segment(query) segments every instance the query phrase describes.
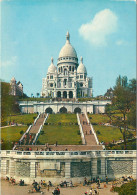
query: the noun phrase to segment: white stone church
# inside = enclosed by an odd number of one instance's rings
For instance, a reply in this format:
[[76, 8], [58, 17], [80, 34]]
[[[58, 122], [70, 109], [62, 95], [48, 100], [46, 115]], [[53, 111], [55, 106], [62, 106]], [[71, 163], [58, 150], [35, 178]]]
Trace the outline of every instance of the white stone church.
[[60, 98], [69, 98], [88, 97], [92, 97], [92, 79], [91, 77], [87, 77], [87, 72], [86, 68], [83, 63], [83, 59], [81, 56], [80, 63], [79, 65], [78, 60], [78, 59], [76, 51], [70, 43], [70, 37], [69, 32], [67, 32], [65, 45], [63, 46], [59, 54], [58, 62], [57, 63], [57, 68], [53, 63], [53, 58], [51, 58], [51, 63], [48, 69], [47, 76], [46, 78], [43, 78], [42, 83], [42, 89], [41, 96], [45, 97]]

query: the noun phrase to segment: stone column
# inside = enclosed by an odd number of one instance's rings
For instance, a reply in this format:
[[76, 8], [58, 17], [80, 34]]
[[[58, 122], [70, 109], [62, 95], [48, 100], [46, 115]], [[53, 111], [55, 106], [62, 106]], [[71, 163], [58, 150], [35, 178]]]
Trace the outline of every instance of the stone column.
[[137, 162], [135, 157], [133, 160], [133, 177], [136, 178], [136, 168]]
[[65, 162], [65, 178], [68, 179], [71, 177], [71, 173], [70, 166], [71, 168], [70, 162]]
[[106, 174], [106, 169], [105, 162], [106, 164], [105, 159], [106, 158], [101, 158], [101, 173], [102, 179], [104, 179]]
[[4, 176], [5, 178], [6, 174], [6, 160], [1, 160], [1, 176], [3, 177]]
[[30, 178], [35, 178], [36, 176], [36, 170], [35, 165], [35, 161], [31, 161], [30, 166]]
[[9, 174], [11, 177], [15, 175], [15, 171], [16, 161], [15, 163], [14, 159], [10, 159], [9, 166]]
[[67, 91], [67, 98], [69, 98], [69, 91]]
[[61, 91], [61, 98], [63, 98], [63, 91]]
[[91, 159], [91, 172], [92, 178], [95, 177], [97, 177], [97, 158], [93, 158], [95, 159]]

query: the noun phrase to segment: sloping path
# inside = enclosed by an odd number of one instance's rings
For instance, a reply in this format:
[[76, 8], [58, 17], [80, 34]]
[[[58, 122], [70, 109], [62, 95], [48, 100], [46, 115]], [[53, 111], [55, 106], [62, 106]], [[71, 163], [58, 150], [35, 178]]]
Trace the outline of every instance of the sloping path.
[[47, 114], [41, 114], [37, 121], [36, 122], [31, 128], [28, 134], [26, 134], [24, 141], [23, 145], [24, 144], [25, 145], [29, 145], [27, 144], [32, 145], [34, 139], [36, 135], [36, 133], [38, 133], [40, 127], [43, 123], [45, 119], [46, 115]]
[[80, 121], [83, 129], [84, 137], [85, 135], [86, 145], [91, 146], [92, 145], [93, 146], [97, 145], [97, 143], [93, 134], [92, 133], [90, 126], [88, 123], [87, 119], [86, 118], [85, 114], [79, 114]]
[[43, 123], [46, 116], [46, 114], [41, 114], [37, 121], [36, 120], [36, 124], [32, 126], [32, 128], [30, 130], [29, 134], [33, 134], [31, 133], [36, 134], [37, 133], [40, 127]]

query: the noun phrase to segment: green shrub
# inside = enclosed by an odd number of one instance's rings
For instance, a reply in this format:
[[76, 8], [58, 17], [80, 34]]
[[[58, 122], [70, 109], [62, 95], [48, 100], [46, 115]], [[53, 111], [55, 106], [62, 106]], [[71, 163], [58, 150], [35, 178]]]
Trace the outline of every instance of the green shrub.
[[41, 131], [41, 135], [45, 134], [44, 133], [44, 131]]
[[101, 134], [99, 130], [97, 130], [96, 133], [97, 135]]
[[21, 136], [24, 132], [22, 129], [20, 132]]
[[136, 180], [134, 180], [132, 181], [122, 185], [121, 187], [114, 187], [114, 192], [118, 192], [119, 195], [136, 195]]

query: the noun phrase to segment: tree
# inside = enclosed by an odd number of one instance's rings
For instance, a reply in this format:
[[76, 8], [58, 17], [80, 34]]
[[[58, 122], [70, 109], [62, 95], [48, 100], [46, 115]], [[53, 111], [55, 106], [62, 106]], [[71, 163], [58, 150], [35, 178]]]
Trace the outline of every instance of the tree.
[[[120, 131], [122, 134], [124, 142], [124, 149], [127, 149], [127, 144], [128, 126], [129, 122], [127, 119], [128, 116], [131, 111], [136, 98], [135, 99], [135, 94], [133, 94], [133, 90], [131, 90], [131, 84], [129, 84], [134, 82], [127, 83], [127, 77], [125, 76], [123, 77], [119, 76], [116, 80], [116, 84], [114, 88], [114, 96], [112, 100], [112, 104], [108, 106], [107, 105], [106, 112], [107, 114], [110, 118], [113, 124], [114, 125], [119, 127]], [[114, 110], [118, 110], [121, 114], [121, 116], [115, 116], [114, 118]]]
[[38, 98], [40, 94], [39, 93], [35, 94], [37, 95], [37, 99]]

